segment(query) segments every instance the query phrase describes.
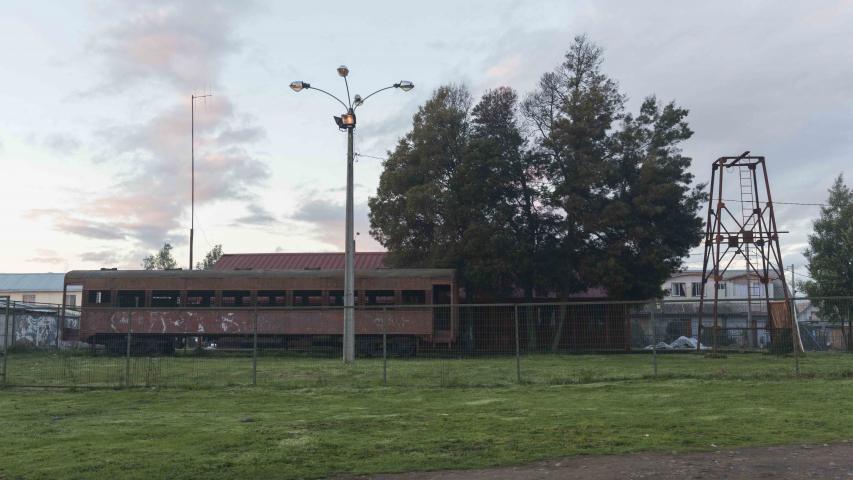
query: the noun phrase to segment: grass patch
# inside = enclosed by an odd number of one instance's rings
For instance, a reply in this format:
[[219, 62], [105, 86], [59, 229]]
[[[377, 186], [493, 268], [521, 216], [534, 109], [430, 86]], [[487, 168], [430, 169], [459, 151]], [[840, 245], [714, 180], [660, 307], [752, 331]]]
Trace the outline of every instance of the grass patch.
[[236, 387], [205, 391], [174, 389], [98, 390], [85, 392], [18, 390], [0, 391], [0, 427], [5, 441], [0, 442], [0, 478], [217, 478], [317, 478], [344, 473], [360, 474], [450, 468], [471, 468], [527, 462], [545, 458], [584, 454], [609, 454], [642, 451], [690, 451], [756, 445], [834, 441], [850, 437], [853, 430], [853, 380], [808, 379], [799, 381], [715, 380], [677, 379], [495, 388], [315, 388], [297, 389]]

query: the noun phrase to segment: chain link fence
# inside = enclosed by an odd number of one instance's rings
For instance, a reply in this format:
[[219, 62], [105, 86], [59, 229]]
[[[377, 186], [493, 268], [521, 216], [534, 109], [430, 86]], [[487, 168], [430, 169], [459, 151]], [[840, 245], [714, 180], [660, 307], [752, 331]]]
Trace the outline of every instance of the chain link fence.
[[[386, 386], [452, 387], [582, 383], [656, 378], [734, 378], [853, 377], [852, 298], [805, 298], [773, 303], [769, 315], [766, 302], [739, 300], [719, 301], [716, 312], [707, 303], [700, 312], [698, 301], [660, 300], [644, 302], [592, 302], [472, 305], [389, 305], [356, 307], [356, 361], [349, 365], [342, 363], [342, 335], [334, 333], [342, 329], [343, 307], [211, 307], [204, 310], [184, 308], [93, 309], [82, 312], [59, 306], [16, 303], [0, 297], [0, 347], [2, 351], [2, 386], [77, 387], [137, 387], [261, 385], [288, 388], [336, 386], [350, 388]], [[769, 318], [795, 314], [799, 329], [784, 328]], [[210, 321], [218, 322], [215, 336], [204, 331]]]

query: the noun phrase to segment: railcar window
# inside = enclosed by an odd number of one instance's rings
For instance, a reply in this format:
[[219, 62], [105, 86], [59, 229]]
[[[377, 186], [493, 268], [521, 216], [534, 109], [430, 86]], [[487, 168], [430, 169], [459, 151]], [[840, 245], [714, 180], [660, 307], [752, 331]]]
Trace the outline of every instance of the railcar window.
[[344, 295], [342, 290], [334, 290], [328, 292], [328, 306], [344, 306]]
[[286, 291], [258, 291], [257, 298], [258, 306], [264, 307], [286, 306]]
[[215, 300], [215, 291], [187, 291], [187, 305], [191, 307], [209, 307], [214, 306]]
[[91, 290], [87, 292], [87, 303], [91, 305], [111, 305], [111, 291], [107, 290]]
[[153, 290], [151, 296], [151, 307], [168, 308], [180, 307], [180, 292], [173, 290]]
[[366, 290], [367, 305], [394, 305], [396, 300], [393, 290]]
[[405, 305], [422, 305], [426, 304], [426, 292], [422, 290], [402, 290], [402, 303]]
[[226, 306], [242, 307], [251, 306], [251, 295], [249, 291], [222, 291], [222, 299], [221, 303], [223, 307]]
[[121, 290], [117, 292], [118, 306], [126, 308], [135, 307], [145, 307], [145, 291], [133, 291]]
[[322, 305], [322, 295], [321, 291], [309, 290], [311, 291], [293, 291], [293, 306], [318, 306]]

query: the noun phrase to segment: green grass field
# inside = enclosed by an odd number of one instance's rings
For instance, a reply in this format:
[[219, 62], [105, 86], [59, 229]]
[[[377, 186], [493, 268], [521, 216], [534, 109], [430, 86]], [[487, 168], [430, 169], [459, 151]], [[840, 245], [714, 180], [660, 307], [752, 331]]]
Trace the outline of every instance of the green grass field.
[[570, 455], [623, 453], [641, 451], [684, 451], [724, 449], [748, 445], [829, 442], [853, 437], [853, 380], [805, 379], [793, 380], [669, 379], [553, 385], [465, 388], [376, 387], [352, 389], [336, 387], [289, 389], [266, 387], [226, 387], [214, 389], [46, 390], [13, 389], [0, 391], [0, 478], [48, 479], [61, 478], [100, 479], [131, 478], [317, 478], [335, 475], [504, 465]]
[[[10, 354], [7, 367], [9, 385], [76, 386], [112, 387], [124, 385], [127, 366], [124, 358], [76, 353], [23, 352]], [[130, 357], [129, 382], [131, 386], [235, 386], [252, 384], [252, 358], [248, 355], [183, 355], [160, 357]], [[394, 386], [425, 387], [490, 387], [514, 385], [518, 383], [515, 356], [457, 359], [391, 358], [387, 364], [387, 384]], [[261, 355], [257, 361], [256, 381], [258, 385], [291, 388], [339, 387], [346, 388], [371, 388], [383, 385], [383, 363], [381, 359], [360, 359], [352, 366], [344, 366], [339, 359], [272, 355]], [[654, 373], [651, 353], [635, 354], [572, 355], [522, 355], [520, 362], [521, 383], [551, 385], [652, 378]], [[659, 378], [730, 379], [784, 379], [794, 377], [795, 362], [794, 358], [758, 353], [734, 353], [722, 358], [709, 358], [699, 353], [657, 354], [657, 373]], [[801, 376], [829, 379], [853, 377], [853, 355], [840, 353], [808, 353], [799, 359]]]

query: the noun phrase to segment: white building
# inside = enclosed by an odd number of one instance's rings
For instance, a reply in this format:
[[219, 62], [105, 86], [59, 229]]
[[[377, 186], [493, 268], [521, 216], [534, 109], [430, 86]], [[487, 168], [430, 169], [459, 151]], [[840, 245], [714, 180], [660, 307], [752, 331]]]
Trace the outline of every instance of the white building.
[[[35, 304], [41, 303], [58, 305], [63, 303], [62, 293], [65, 273], [0, 273], [0, 298], [9, 296], [11, 301]], [[82, 287], [70, 285], [63, 302], [68, 306], [80, 306], [82, 298]]]
[[[760, 281], [759, 277], [753, 273], [748, 273], [744, 270], [729, 270], [723, 274], [723, 279], [718, 286], [718, 299], [763, 299], [765, 295], [765, 286]], [[666, 292], [665, 299], [694, 299], [698, 300], [701, 294], [702, 280], [702, 270], [686, 270], [675, 274], [664, 284], [663, 288]], [[784, 298], [781, 281], [771, 275], [771, 282], [767, 285], [770, 299]], [[714, 283], [710, 281], [705, 283], [705, 299], [713, 299], [714, 295], [711, 289]]]
[[[768, 332], [764, 330], [767, 319], [767, 308], [765, 300], [765, 287], [770, 299], [777, 300], [784, 297], [783, 283], [771, 273], [771, 281], [765, 286], [756, 274], [741, 270], [729, 270], [723, 274], [723, 280], [718, 284], [717, 322], [722, 331], [720, 342], [745, 348], [765, 347], [770, 340]], [[658, 338], [663, 338], [669, 341], [682, 335], [692, 337], [698, 336], [699, 314], [699, 302], [703, 287], [705, 292], [705, 303], [703, 309], [702, 322], [705, 329], [713, 324], [713, 313], [714, 286], [712, 281], [702, 283], [702, 270], [686, 270], [675, 274], [662, 286], [665, 291], [660, 317], [656, 326]], [[704, 329], [702, 342], [710, 342], [710, 330]]]

